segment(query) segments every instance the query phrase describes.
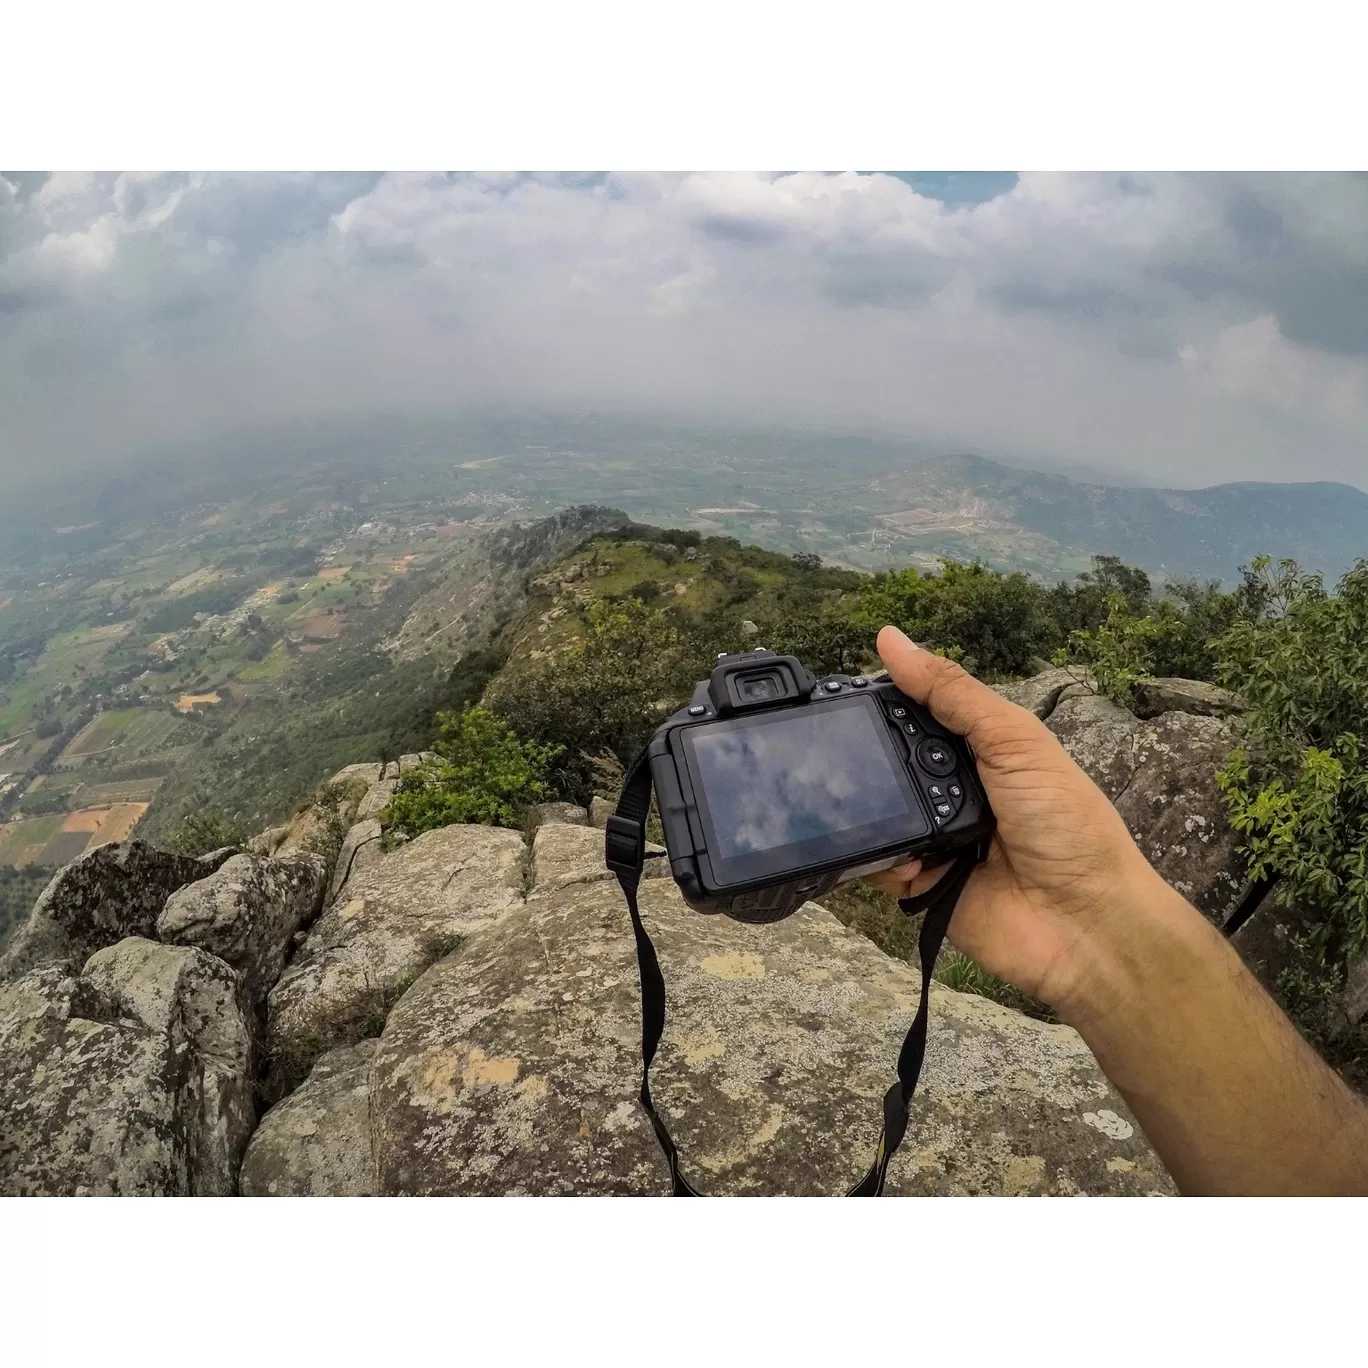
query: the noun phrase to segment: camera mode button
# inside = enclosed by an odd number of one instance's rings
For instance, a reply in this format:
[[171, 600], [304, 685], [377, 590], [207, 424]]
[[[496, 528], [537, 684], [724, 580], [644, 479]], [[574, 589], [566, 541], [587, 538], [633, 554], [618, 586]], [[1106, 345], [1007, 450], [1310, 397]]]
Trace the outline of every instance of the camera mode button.
[[696, 704], [689, 707], [688, 712], [690, 716], [695, 717], [702, 716], [706, 714], [708, 710], [706, 706], [701, 704]]
[[940, 777], [949, 776], [957, 767], [957, 759], [954, 752], [948, 744], [935, 738], [927, 738], [918, 748], [917, 757], [920, 764], [927, 772]]

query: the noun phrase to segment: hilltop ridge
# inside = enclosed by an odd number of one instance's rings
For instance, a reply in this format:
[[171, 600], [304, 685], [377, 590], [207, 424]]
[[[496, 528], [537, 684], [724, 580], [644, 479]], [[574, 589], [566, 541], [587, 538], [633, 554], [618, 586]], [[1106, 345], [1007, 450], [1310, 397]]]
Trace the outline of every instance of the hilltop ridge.
[[932, 459], [870, 481], [869, 489], [886, 501], [875, 522], [903, 539], [924, 543], [928, 551], [969, 559], [979, 555], [989, 564], [1050, 575], [1052, 568], [1080, 569], [1091, 554], [1113, 554], [1158, 574], [1231, 580], [1256, 547], [1278, 558], [1287, 557], [1336, 577], [1368, 548], [1368, 493], [1349, 485], [1327, 482], [1281, 484], [1247, 481], [1190, 489], [1105, 485], [1008, 466], [981, 456], [962, 454]]

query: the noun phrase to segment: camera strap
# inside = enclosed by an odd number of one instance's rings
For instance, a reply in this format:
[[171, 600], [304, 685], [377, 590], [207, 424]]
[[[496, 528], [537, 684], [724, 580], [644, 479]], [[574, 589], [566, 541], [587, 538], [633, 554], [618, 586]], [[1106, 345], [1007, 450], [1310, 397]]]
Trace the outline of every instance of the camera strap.
[[[639, 1098], [668, 1162], [674, 1196], [704, 1196], [681, 1173], [677, 1147], [654, 1105], [650, 1091], [649, 1072], [664, 1030], [666, 1015], [665, 985], [658, 957], [639, 913], [638, 892], [645, 856], [645, 825], [651, 798], [651, 772], [644, 750], [629, 769], [615, 813], [608, 819], [605, 843], [607, 863], [618, 879], [630, 913], [636, 945], [642, 1005], [642, 1080]], [[889, 1164], [905, 1136], [912, 1102], [924, 1060], [929, 1023], [930, 985], [934, 966], [959, 897], [980, 857], [977, 847], [959, 855], [933, 887], [925, 893], [898, 901], [906, 916], [926, 912], [917, 940], [922, 977], [918, 1010], [904, 1040], [897, 1062], [897, 1079], [883, 1100], [883, 1126], [873, 1165], [846, 1196], [882, 1196]]]

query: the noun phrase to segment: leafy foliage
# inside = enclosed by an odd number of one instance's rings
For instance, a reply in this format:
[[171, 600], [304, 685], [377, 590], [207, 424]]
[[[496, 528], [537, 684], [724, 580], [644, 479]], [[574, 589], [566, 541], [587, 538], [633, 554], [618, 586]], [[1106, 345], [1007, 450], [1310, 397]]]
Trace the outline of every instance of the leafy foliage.
[[195, 857], [230, 846], [241, 845], [247, 840], [247, 833], [240, 824], [215, 811], [199, 811], [186, 814], [177, 822], [164, 842], [167, 848], [185, 856]]
[[1099, 693], [1124, 707], [1134, 707], [1137, 687], [1154, 680], [1153, 663], [1158, 647], [1181, 629], [1181, 621], [1171, 615], [1137, 617], [1131, 612], [1124, 596], [1117, 594], [1112, 598], [1106, 620], [1094, 629], [1078, 629], [1071, 632], [1070, 643], [1055, 653], [1055, 663], [1073, 671]]
[[509, 827], [519, 827], [526, 806], [552, 796], [546, 780], [547, 769], [559, 753], [559, 747], [521, 740], [509, 724], [484, 708], [468, 707], [459, 712], [441, 715], [441, 735], [434, 748], [440, 758], [405, 776], [381, 817], [388, 833], [412, 837], [424, 831], [454, 823], [479, 823]]
[[1282, 561], [1276, 570], [1262, 557], [1246, 576], [1245, 613], [1216, 643], [1222, 681], [1238, 689], [1250, 708], [1244, 719], [1245, 742], [1219, 776], [1253, 878], [1277, 876], [1276, 896], [1284, 906], [1295, 906], [1306, 929], [1307, 949], [1328, 974], [1339, 974], [1348, 958], [1368, 950], [1368, 702], [1368, 560], [1361, 560], [1343, 576], [1334, 595], [1327, 594], [1320, 575], [1302, 572], [1294, 562]]
[[860, 595], [859, 620], [873, 631], [890, 622], [915, 639], [954, 656], [975, 674], [992, 679], [1029, 673], [1034, 659], [1052, 650], [1062, 637], [1046, 588], [1021, 573], [1003, 574], [978, 563], [967, 565], [946, 561], [936, 576], [922, 576], [913, 567], [876, 576]]
[[550, 744], [558, 758], [552, 776], [556, 788], [583, 801], [592, 790], [593, 758], [606, 750], [628, 765], [663, 717], [678, 704], [692, 679], [686, 642], [664, 611], [631, 599], [591, 603], [586, 610], [584, 635], [553, 656], [528, 661], [499, 676], [486, 695], [486, 704], [525, 737]]
[[13, 929], [26, 919], [36, 899], [56, 871], [52, 868], [31, 864], [20, 868], [0, 864], [0, 950], [4, 947]]
[[796, 655], [813, 673], [858, 673], [863, 661], [873, 657], [876, 631], [865, 623], [833, 610], [796, 616], [782, 621], [769, 636], [769, 644], [776, 652]]

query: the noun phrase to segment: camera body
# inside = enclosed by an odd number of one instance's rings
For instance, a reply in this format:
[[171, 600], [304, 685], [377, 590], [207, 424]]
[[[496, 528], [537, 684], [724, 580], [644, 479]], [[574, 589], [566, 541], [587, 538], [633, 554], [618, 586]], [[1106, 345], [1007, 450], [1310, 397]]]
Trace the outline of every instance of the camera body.
[[797, 658], [760, 649], [720, 656], [709, 680], [698, 682], [690, 702], [660, 726], [646, 748], [673, 876], [691, 907], [748, 922], [777, 921], [840, 882], [918, 858], [931, 867], [975, 846], [984, 850], [995, 823], [969, 747], [888, 680], [842, 675], [814, 678]]

